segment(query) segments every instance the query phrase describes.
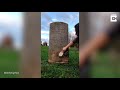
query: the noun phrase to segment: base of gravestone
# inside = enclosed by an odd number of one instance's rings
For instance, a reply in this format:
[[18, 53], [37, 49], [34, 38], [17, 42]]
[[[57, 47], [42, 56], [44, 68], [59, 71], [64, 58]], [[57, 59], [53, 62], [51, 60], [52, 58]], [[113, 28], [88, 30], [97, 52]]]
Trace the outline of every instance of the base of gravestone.
[[68, 55], [68, 54], [65, 56], [59, 57], [59, 55], [60, 51], [53, 51], [55, 52], [51, 51], [51, 55], [52, 54], [50, 58], [48, 60], [49, 63], [57, 63], [64, 64], [68, 63], [68, 58], [69, 60]]

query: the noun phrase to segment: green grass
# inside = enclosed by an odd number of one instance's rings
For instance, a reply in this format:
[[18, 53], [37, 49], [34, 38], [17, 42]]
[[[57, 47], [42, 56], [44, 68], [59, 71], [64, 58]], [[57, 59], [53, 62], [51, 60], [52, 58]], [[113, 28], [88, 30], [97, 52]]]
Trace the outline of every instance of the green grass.
[[18, 60], [19, 56], [18, 58], [18, 52], [17, 52], [13, 50], [11, 50], [0, 48], [0, 78], [16, 78], [19, 76], [16, 74], [4, 74], [4, 72], [18, 72]]
[[93, 78], [120, 78], [120, 60], [114, 60], [116, 59], [113, 60], [111, 59], [107, 52], [103, 52], [105, 53], [99, 53], [97, 56], [97, 61], [92, 63], [92, 72], [91, 73]]
[[69, 63], [67, 64], [52, 64], [48, 63], [48, 47], [44, 46], [42, 46], [41, 49], [41, 53], [42, 67], [42, 78], [79, 78], [79, 65], [78, 67], [79, 59], [79, 55], [77, 50], [75, 50], [75, 48], [70, 49], [69, 54]]
[[[45, 46], [41, 47], [42, 51], [41, 49], [42, 68], [42, 78], [79, 78], [79, 70], [78, 61], [79, 63], [78, 51], [74, 48], [70, 49], [69, 56], [69, 64], [62, 64], [64, 65], [58, 64], [49, 64], [48, 61], [48, 47], [43, 47]], [[93, 78], [120, 78], [120, 60], [111, 60], [110, 56], [109, 56], [106, 51], [105, 53], [99, 53], [97, 56], [97, 61], [93, 62], [92, 65], [92, 71], [91, 73]], [[19, 70], [19, 53], [13, 50], [3, 49], [0, 48], [0, 78], [15, 78], [20, 77], [16, 74], [12, 75], [13, 74], [4, 74], [4, 72], [18, 72]]]

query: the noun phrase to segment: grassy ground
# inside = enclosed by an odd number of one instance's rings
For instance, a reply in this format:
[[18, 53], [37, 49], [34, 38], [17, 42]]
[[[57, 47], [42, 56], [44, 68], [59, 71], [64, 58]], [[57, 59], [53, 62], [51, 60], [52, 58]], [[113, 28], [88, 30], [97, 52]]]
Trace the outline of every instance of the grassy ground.
[[65, 65], [57, 64], [49, 64], [48, 61], [48, 47], [44, 46], [41, 47], [42, 51], [41, 49], [42, 52], [41, 53], [42, 67], [42, 78], [79, 78], [79, 69], [78, 65], [79, 61], [79, 55], [77, 50], [75, 50], [75, 48], [70, 49], [69, 54], [69, 64], [63, 64]]
[[120, 60], [118, 60], [114, 59], [114, 60], [110, 58], [112, 57], [107, 54], [109, 53], [99, 53], [97, 56], [97, 61], [94, 61], [92, 64], [92, 72], [91, 73], [93, 78], [119, 78], [120, 76]]
[[11, 50], [5, 49], [1, 49], [0, 47], [0, 78], [15, 78], [19, 76], [16, 74], [4, 74], [4, 72], [18, 72], [18, 61], [19, 55], [18, 57], [18, 52]]
[[[78, 51], [76, 50], [74, 50], [74, 48], [70, 50], [69, 60], [69, 64], [64, 65], [58, 64], [49, 64], [48, 61], [48, 47], [44, 47], [40, 48], [42, 49], [41, 53], [42, 65], [42, 78], [79, 78], [79, 74], [78, 61]], [[97, 57], [97, 61], [94, 61], [92, 64], [92, 73], [91, 71], [92, 77], [97, 78], [119, 78], [120, 76], [120, 60], [111, 60], [111, 57], [106, 53], [99, 53]], [[3, 49], [0, 48], [0, 78], [16, 78], [19, 76], [15, 74], [14, 75], [12, 74], [4, 74], [4, 72], [18, 72], [19, 70], [18, 65], [19, 67], [19, 53], [15, 51], [11, 50]]]

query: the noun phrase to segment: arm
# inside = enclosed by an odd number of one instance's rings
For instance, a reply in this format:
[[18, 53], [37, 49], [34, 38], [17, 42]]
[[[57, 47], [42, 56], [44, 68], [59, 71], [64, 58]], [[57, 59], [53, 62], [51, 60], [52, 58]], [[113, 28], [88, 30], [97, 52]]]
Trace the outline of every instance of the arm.
[[78, 37], [76, 38], [67, 45], [68, 46], [63, 47], [63, 51], [65, 51], [71, 46], [80, 40], [79, 39]]
[[72, 42], [72, 40], [68, 45], [63, 48], [65, 50], [66, 50], [75, 43]]
[[79, 52], [80, 59], [79, 63], [80, 67], [82, 67], [89, 56], [91, 56], [92, 53], [106, 44], [110, 41], [115, 37], [120, 35], [120, 22], [117, 23], [111, 27], [109, 28], [108, 28], [107, 32], [102, 33], [98, 35], [92, 39], [87, 42], [84, 46], [80, 48], [80, 54]]
[[79, 52], [80, 57], [80, 61], [79, 62], [80, 66], [83, 66], [85, 62], [86, 59], [96, 50], [100, 48], [109, 42], [109, 37], [104, 33], [102, 33], [100, 34], [89, 41], [82, 47], [80, 49], [80, 54]]

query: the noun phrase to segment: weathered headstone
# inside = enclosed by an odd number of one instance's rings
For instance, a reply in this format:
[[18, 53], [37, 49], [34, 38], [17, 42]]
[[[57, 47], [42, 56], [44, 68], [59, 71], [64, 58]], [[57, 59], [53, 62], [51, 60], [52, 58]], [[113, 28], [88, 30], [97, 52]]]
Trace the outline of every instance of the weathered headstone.
[[43, 42], [43, 46], [48, 46], [47, 42]]
[[[84, 45], [89, 38], [90, 34], [89, 36], [89, 16], [87, 12], [80, 12], [80, 29], [79, 36], [80, 34], [79, 40], [80, 44], [79, 42], [80, 47]], [[80, 78], [89, 78], [90, 76], [90, 67], [91, 69], [90, 60], [92, 58], [87, 58], [86, 62], [85, 63], [84, 67], [80, 68]], [[80, 51], [79, 50], [79, 52], [80, 52]], [[79, 57], [80, 57], [80, 56], [79, 55]]]
[[50, 33], [49, 37], [50, 35], [49, 46], [49, 58], [48, 62], [53, 63], [58, 63], [59, 62], [64, 63], [68, 63], [69, 54], [68, 53], [62, 57], [60, 57], [58, 56], [60, 51], [61, 51], [63, 47], [65, 47], [68, 43], [68, 24], [63, 22], [54, 22], [50, 24]]
[[13, 48], [13, 40], [11, 36], [10, 35], [6, 35], [3, 39], [2, 46], [4, 48]]
[[42, 40], [41, 42], [41, 47], [42, 45]]
[[24, 22], [25, 27], [24, 32], [24, 41], [22, 53], [21, 69], [21, 77], [26, 78], [40, 78], [41, 76], [41, 68], [40, 53], [40, 37], [41, 39], [40, 34], [40, 13], [38, 12], [25, 12], [24, 15], [25, 19], [24, 17], [25, 24]]

